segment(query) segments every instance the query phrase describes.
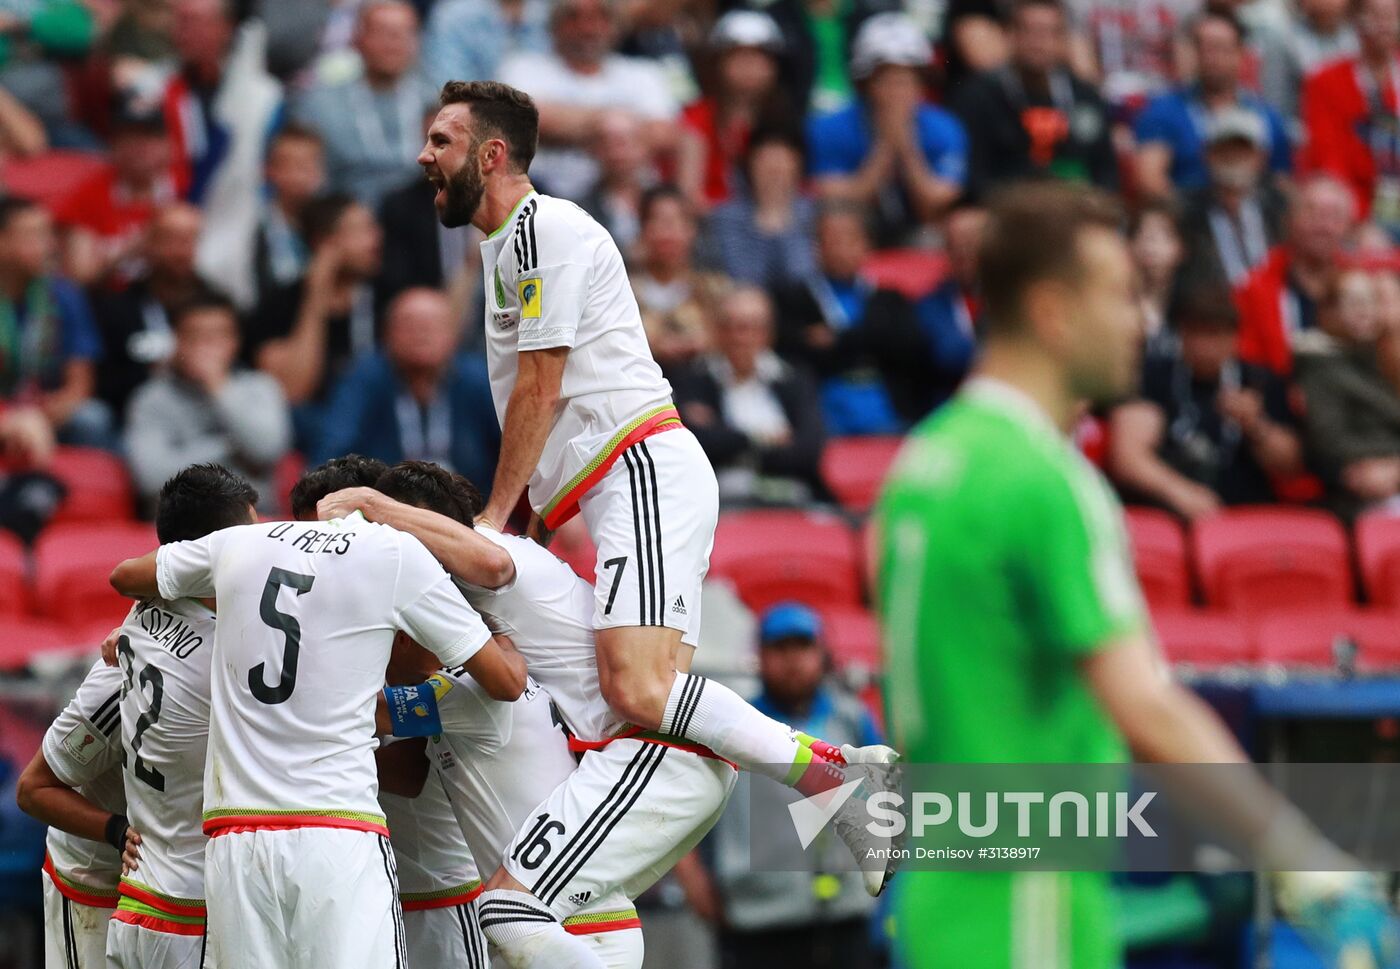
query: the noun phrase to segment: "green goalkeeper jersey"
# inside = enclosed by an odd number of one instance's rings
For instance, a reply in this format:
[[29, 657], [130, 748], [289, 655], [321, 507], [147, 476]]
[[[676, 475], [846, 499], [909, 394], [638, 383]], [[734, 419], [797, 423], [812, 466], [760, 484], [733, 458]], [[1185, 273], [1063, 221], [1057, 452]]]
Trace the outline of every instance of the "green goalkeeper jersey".
[[[884, 633], [887, 719], [896, 748], [914, 763], [1101, 763], [1127, 760], [1124, 741], [1089, 689], [1079, 662], [1093, 652], [1146, 627], [1145, 611], [1132, 569], [1119, 505], [1105, 481], [1029, 398], [1005, 384], [979, 378], [910, 435], [877, 507], [880, 610]], [[895, 934], [900, 958], [912, 969], [1107, 969], [1121, 962], [1109, 876], [1093, 872], [908, 871], [895, 878]]]
[[1105, 481], [1028, 397], [1006, 384], [979, 378], [910, 435], [878, 505], [880, 596], [886, 658], [886, 700], [894, 744], [913, 762], [1058, 763], [1114, 762], [1127, 759], [1122, 739], [1094, 698], [1078, 666], [1081, 658], [1145, 626], [1145, 612], [1133, 572], [1120, 507]]

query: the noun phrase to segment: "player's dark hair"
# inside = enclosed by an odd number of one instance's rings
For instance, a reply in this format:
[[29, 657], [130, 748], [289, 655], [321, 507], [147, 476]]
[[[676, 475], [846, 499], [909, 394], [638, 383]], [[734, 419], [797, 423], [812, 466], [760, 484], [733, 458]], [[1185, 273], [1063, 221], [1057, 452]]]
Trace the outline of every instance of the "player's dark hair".
[[291, 490], [290, 499], [293, 516], [299, 520], [314, 520], [316, 516], [316, 506], [321, 499], [334, 492], [353, 487], [373, 487], [389, 467], [384, 461], [355, 454], [351, 454], [329, 460], [321, 465], [304, 473]]
[[1080, 248], [1081, 235], [1092, 229], [1121, 230], [1123, 217], [1115, 200], [1100, 190], [1065, 182], [1044, 180], [1017, 184], [1002, 191], [993, 198], [979, 256], [979, 288], [984, 300], [985, 327], [990, 334], [1013, 331], [1022, 325], [1023, 303], [1028, 290], [1035, 284], [1052, 279], [1078, 283], [1083, 269]]
[[360, 204], [353, 196], [343, 193], [331, 193], [311, 200], [305, 205], [302, 215], [302, 223], [303, 233], [308, 247], [314, 249], [326, 238], [334, 233], [339, 222], [348, 210]]
[[208, 288], [201, 288], [199, 291], [174, 306], [170, 314], [170, 326], [176, 330], [186, 318], [196, 313], [211, 311], [225, 312], [236, 321], [238, 316], [236, 306], [229, 298], [218, 292]]
[[40, 207], [39, 203], [31, 199], [15, 196], [0, 198], [0, 231], [8, 230], [15, 218], [24, 213]]
[[472, 526], [484, 503], [478, 490], [469, 480], [434, 463], [421, 461], [404, 461], [394, 466], [378, 479], [375, 488], [388, 497], [406, 504], [436, 512], [468, 526]]
[[479, 80], [475, 81], [450, 81], [443, 85], [439, 98], [439, 105], [468, 104], [479, 133], [501, 138], [508, 146], [511, 159], [520, 172], [527, 173], [537, 150], [539, 125], [539, 111], [532, 98], [524, 92], [500, 82]]
[[257, 504], [259, 497], [257, 490], [243, 478], [222, 465], [208, 463], [189, 466], [166, 481], [159, 494], [155, 523], [160, 544], [197, 539], [221, 529], [250, 523], [249, 509]]

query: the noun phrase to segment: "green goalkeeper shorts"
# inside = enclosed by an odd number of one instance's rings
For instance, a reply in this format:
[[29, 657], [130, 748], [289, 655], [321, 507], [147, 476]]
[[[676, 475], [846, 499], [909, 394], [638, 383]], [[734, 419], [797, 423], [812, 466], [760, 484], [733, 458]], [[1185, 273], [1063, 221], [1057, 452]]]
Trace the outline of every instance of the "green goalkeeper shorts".
[[900, 964], [910, 969], [1118, 969], [1122, 962], [1109, 876], [1103, 873], [1065, 872], [907, 872], [895, 878], [894, 941]]

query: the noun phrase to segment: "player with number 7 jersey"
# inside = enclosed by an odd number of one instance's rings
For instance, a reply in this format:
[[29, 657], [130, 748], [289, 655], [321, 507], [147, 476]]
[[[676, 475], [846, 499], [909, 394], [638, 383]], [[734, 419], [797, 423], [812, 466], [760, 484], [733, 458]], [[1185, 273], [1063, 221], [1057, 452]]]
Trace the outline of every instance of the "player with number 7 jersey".
[[204, 829], [211, 839], [206, 854], [210, 948], [222, 969], [243, 967], [403, 969], [405, 954], [393, 858], [377, 796], [374, 713], [395, 632], [402, 630], [449, 665], [463, 665], [490, 695], [510, 701], [524, 689], [524, 663], [497, 643], [434, 558], [413, 536], [351, 516], [326, 522], [274, 522], [228, 528], [193, 541], [164, 544], [155, 554], [123, 563], [113, 574], [113, 586], [130, 596], [217, 598], [208, 759], [204, 789]]

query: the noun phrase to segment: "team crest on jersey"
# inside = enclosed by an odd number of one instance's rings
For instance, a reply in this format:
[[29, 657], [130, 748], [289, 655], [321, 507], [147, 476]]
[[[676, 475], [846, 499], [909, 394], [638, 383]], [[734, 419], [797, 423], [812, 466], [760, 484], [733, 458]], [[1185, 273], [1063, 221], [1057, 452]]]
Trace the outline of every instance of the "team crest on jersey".
[[506, 296], [504, 287], [499, 272], [499, 267], [496, 267], [494, 271], [495, 297], [497, 306], [504, 307], [506, 303]]
[[526, 279], [518, 281], [518, 290], [521, 308], [520, 313], [522, 319], [540, 319], [542, 311], [542, 280], [536, 279]]

